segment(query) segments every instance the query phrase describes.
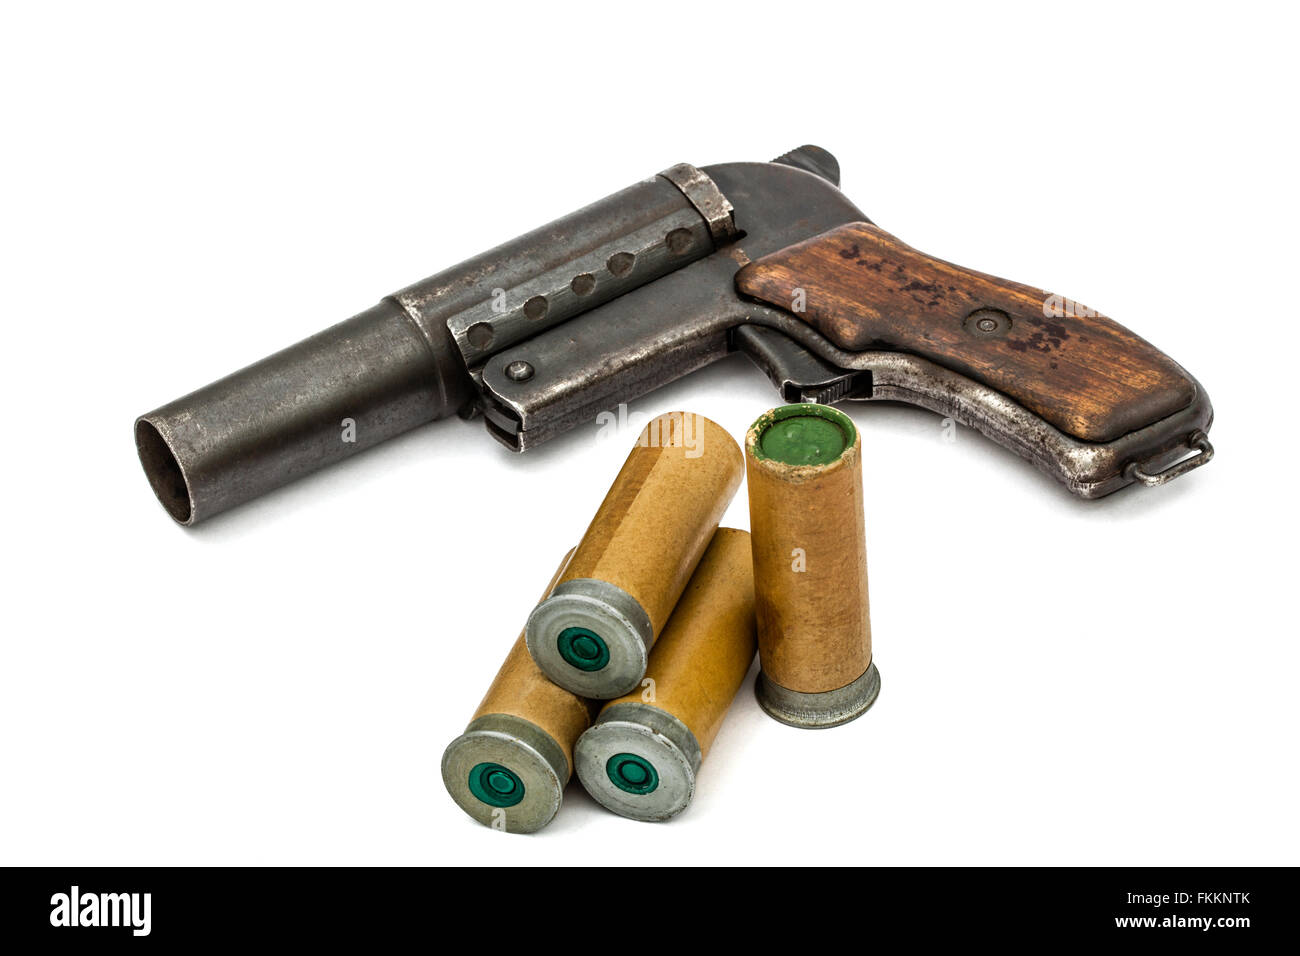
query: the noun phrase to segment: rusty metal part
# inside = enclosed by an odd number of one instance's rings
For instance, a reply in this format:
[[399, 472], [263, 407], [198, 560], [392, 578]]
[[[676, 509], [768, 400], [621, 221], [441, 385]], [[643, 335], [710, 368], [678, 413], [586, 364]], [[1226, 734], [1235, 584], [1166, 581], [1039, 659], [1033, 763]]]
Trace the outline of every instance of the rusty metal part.
[[396, 297], [428, 336], [448, 328], [468, 368], [477, 370], [490, 355], [569, 320], [631, 290], [645, 285], [714, 251], [713, 226], [679, 185], [660, 175], [635, 184], [557, 220], [402, 290]]
[[[1062, 432], [997, 391], [922, 358], [899, 352], [844, 353], [817, 336], [804, 336], [802, 322], [779, 314], [754, 317], [768, 322], [827, 361], [870, 377], [856, 383], [849, 401], [896, 401], [919, 406], [978, 430], [1066, 486], [1072, 493], [1088, 499], [1102, 497], [1138, 480], [1130, 465], [1136, 461], [1156, 470], [1172, 466], [1197, 447], [1195, 439], [1209, 427], [1214, 413], [1203, 388], [1189, 375], [1196, 386], [1196, 397], [1190, 405], [1148, 426], [1104, 444], [1084, 442]], [[1185, 471], [1204, 463], [1210, 456], [1202, 454], [1189, 463]]]
[[[739, 163], [705, 167], [705, 171], [736, 209], [736, 222], [744, 237], [651, 284], [632, 291], [563, 325], [493, 355], [481, 370], [483, 410], [490, 433], [513, 449], [523, 451], [583, 423], [593, 422], [598, 413], [646, 393], [729, 354], [735, 347], [730, 331], [759, 313], [776, 311], [742, 302], [734, 287], [734, 275], [745, 262], [844, 223], [861, 220], [864, 214], [826, 180], [793, 165], [766, 163]], [[526, 382], [512, 381], [504, 369], [515, 361], [527, 362], [535, 372]]]
[[737, 237], [734, 216], [734, 208], [710, 177], [695, 166], [682, 162], [659, 174], [674, 184], [685, 196], [708, 224], [711, 236], [716, 243], [721, 244]]
[[1156, 465], [1164, 469], [1151, 473], [1142, 466], [1150, 465], [1155, 459], [1142, 463], [1130, 462], [1125, 471], [1126, 476], [1149, 487], [1162, 485], [1187, 472], [1208, 463], [1214, 455], [1214, 449], [1203, 431], [1198, 430], [1189, 435], [1186, 441], [1188, 448], [1197, 452], [1193, 456], [1166, 466]]
[[[971, 427], [1008, 448], [1082, 498], [1099, 498], [1139, 479], [1127, 467], [1135, 461], [1148, 471], [1169, 467], [1188, 454], [1190, 435], [1208, 431], [1214, 412], [1200, 383], [1192, 404], [1170, 416], [1104, 444], [1083, 442], [1068, 436], [998, 392], [918, 356], [890, 351], [845, 352], [788, 312], [742, 298], [734, 288], [734, 275], [746, 262], [844, 222], [868, 221], [827, 179], [783, 164], [731, 164], [704, 168], [734, 204], [742, 239], [660, 280], [492, 357], [482, 371], [485, 418], [492, 434], [517, 451], [533, 447], [622, 402], [626, 402], [739, 349], [749, 354], [790, 401], [890, 400], [918, 405]], [[526, 361], [535, 371], [526, 382], [512, 381], [503, 371], [513, 361]]]
[[[730, 234], [716, 218], [731, 211], [715, 185], [693, 167], [674, 167], [674, 181], [657, 175], [399, 292], [372, 309], [137, 419], [135, 437], [141, 463], [160, 502], [175, 520], [188, 526], [417, 426], [459, 412], [467, 418], [474, 407], [477, 369], [495, 352], [696, 261], [715, 249], [713, 233]], [[508, 380], [526, 382], [534, 372], [523, 362], [502, 369]]]
[[1084, 497], [1098, 497], [1131, 483], [1161, 484], [1209, 461], [1213, 453], [1203, 438], [1214, 417], [1203, 388], [1188, 408], [1104, 445], [1076, 441], [996, 392], [919, 357], [897, 352], [839, 350], [792, 314], [744, 299], [735, 291], [735, 272], [749, 261], [866, 216], [838, 190], [839, 165], [827, 151], [805, 145], [770, 162], [675, 167], [395, 294], [364, 313], [142, 417], [136, 422], [136, 441], [143, 467], [161, 503], [178, 522], [192, 524], [409, 429], [455, 413], [467, 418], [481, 413], [490, 433], [513, 450], [523, 451], [739, 349], [752, 357], [790, 401], [895, 400], [919, 405], [969, 425], [1009, 448]]

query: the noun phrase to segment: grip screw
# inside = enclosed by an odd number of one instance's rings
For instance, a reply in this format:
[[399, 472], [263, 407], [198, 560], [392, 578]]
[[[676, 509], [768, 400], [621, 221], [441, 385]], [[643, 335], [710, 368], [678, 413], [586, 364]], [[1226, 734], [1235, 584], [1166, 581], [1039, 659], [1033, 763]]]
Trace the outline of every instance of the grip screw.
[[978, 338], [995, 338], [1003, 336], [1009, 332], [1012, 324], [1010, 316], [1004, 310], [989, 308], [980, 308], [970, 313], [963, 322], [964, 328], [971, 334]]

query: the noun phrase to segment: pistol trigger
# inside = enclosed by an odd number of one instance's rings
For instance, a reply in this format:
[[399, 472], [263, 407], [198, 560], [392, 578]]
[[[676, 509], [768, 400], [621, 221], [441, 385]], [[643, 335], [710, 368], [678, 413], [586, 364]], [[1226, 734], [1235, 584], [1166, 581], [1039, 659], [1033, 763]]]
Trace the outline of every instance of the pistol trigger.
[[777, 330], [758, 325], [742, 325], [734, 328], [734, 347], [746, 353], [768, 377], [787, 403], [805, 402], [821, 404], [833, 404], [845, 400], [871, 398], [872, 376], [869, 370], [845, 370], [824, 360]]

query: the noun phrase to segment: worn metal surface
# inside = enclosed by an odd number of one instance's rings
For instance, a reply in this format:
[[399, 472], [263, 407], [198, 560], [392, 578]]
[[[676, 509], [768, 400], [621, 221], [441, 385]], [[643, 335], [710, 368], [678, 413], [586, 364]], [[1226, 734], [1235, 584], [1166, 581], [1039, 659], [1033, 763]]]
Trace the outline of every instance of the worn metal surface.
[[[652, 624], [646, 612], [634, 598], [616, 585], [598, 579], [580, 578], [563, 582], [531, 612], [525, 627], [527, 648], [538, 666], [551, 681], [577, 695], [591, 699], [606, 700], [622, 696], [636, 687], [645, 675], [650, 647], [654, 639]], [[585, 671], [573, 666], [562, 657], [557, 645], [560, 633], [571, 626], [584, 628], [600, 636], [609, 649], [609, 661], [599, 670]]]
[[778, 684], [761, 671], [755, 680], [755, 696], [764, 711], [780, 722], [803, 729], [824, 729], [850, 722], [865, 713], [877, 699], [880, 688], [880, 676], [874, 661], [861, 676], [843, 687], [820, 693], [808, 693], [795, 691]]
[[[463, 734], [450, 743], [443, 754], [441, 769], [444, 785], [458, 806], [478, 822], [511, 832], [528, 833], [538, 831], [552, 820], [561, 806], [564, 787], [571, 774], [562, 748], [549, 734], [530, 722], [508, 714], [487, 714], [470, 723]], [[469, 776], [472, 769], [482, 763], [498, 764], [511, 770], [524, 784], [524, 797], [516, 806], [494, 807], [478, 799], [469, 788]]]
[[[681, 813], [691, 802], [702, 757], [698, 742], [689, 728], [674, 716], [647, 703], [627, 702], [609, 706], [580, 738], [575, 748], [574, 762], [577, 775], [590, 795], [609, 810], [629, 818], [647, 822], [661, 822]], [[633, 754], [649, 762], [658, 774], [658, 785], [649, 793], [635, 794], [624, 791], [611, 782], [606, 767], [610, 758], [621, 753]]]
[[776, 158], [772, 162], [791, 166], [804, 170], [820, 177], [836, 187], [840, 185], [840, 168], [837, 160], [828, 150], [807, 143]]
[[[878, 351], [855, 353], [839, 351], [792, 317], [755, 312], [750, 319], [768, 323], [834, 367], [856, 370], [867, 377], [856, 382], [848, 398], [857, 401], [896, 401], [923, 407], [982, 432], [1084, 498], [1099, 498], [1137, 480], [1132, 464], [1154, 471], [1170, 467], [1190, 452], [1200, 450], [1200, 442], [1214, 414], [1204, 389], [1196, 382], [1197, 395], [1189, 406], [1148, 426], [1104, 444], [1083, 442], [1067, 435], [998, 392], [922, 358], [904, 353]], [[1203, 463], [1211, 457], [1202, 451], [1186, 465], [1186, 471]]]
[[[597, 413], [639, 396], [727, 355], [734, 348], [729, 330], [774, 309], [743, 303], [734, 288], [734, 275], [747, 261], [845, 223], [864, 219], [863, 213], [827, 181], [798, 167], [769, 163], [737, 163], [703, 169], [735, 206], [737, 226], [746, 233], [742, 239], [649, 285], [636, 289], [557, 328], [492, 356], [482, 369], [484, 408], [490, 432], [514, 449], [525, 450], [583, 423], [593, 422]], [[503, 370], [513, 361], [527, 361], [536, 372], [527, 382], [512, 382]]]
[[854, 361], [871, 370], [873, 378], [872, 400], [894, 400], [923, 407], [980, 431], [1058, 481], [1075, 494], [1088, 500], [1105, 496], [1135, 481], [1128, 465], [1143, 461], [1151, 470], [1169, 467], [1193, 449], [1194, 436], [1209, 427], [1213, 412], [1203, 388], [1196, 382], [1197, 394], [1191, 405], [1164, 419], [1105, 444], [1084, 443], [1062, 432], [998, 392], [918, 357], [897, 353], [863, 353]]
[[1076, 441], [1005, 397], [951, 371], [905, 352], [840, 351], [791, 312], [745, 300], [735, 291], [735, 272], [752, 260], [849, 222], [870, 220], [838, 190], [839, 165], [827, 151], [805, 145], [769, 163], [678, 166], [401, 291], [369, 311], [142, 417], [135, 427], [141, 461], [158, 498], [177, 522], [194, 523], [423, 423], [451, 415], [482, 416], [490, 433], [513, 450], [526, 450], [739, 349], [749, 354], [789, 401], [895, 400], [916, 404], [970, 426], [1009, 448], [1083, 497], [1099, 497], [1131, 483], [1161, 484], [1210, 460], [1213, 450], [1201, 446], [1214, 414], [1202, 387], [1189, 407], [1104, 445]]
[[396, 296], [417, 323], [430, 337], [445, 326], [450, 332], [468, 368], [476, 369], [488, 356], [654, 280], [713, 251], [712, 228], [680, 188], [660, 175], [636, 184], [405, 289]]
[[[719, 192], [702, 174], [691, 177], [691, 198], [679, 184], [657, 175], [400, 291], [374, 308], [215, 383], [140, 417], [135, 428], [140, 461], [161, 504], [181, 524], [193, 524], [419, 425], [459, 412], [468, 417], [475, 404], [477, 369], [492, 353], [658, 278], [713, 251], [719, 204], [707, 206], [712, 222], [693, 204]], [[533, 372], [516, 363], [505, 374], [525, 382]]]
[[869, 371], [857, 372], [847, 371], [821, 359], [803, 345], [773, 329], [758, 325], [741, 325], [734, 330], [733, 339], [735, 346], [747, 354], [766, 375], [787, 403], [804, 402], [830, 404], [870, 392], [871, 376]]
[[[1192, 404], [1168, 417], [1106, 444], [1082, 442], [1067, 435], [998, 392], [918, 356], [890, 351], [847, 352], [837, 348], [791, 313], [741, 298], [734, 288], [734, 274], [750, 260], [841, 223], [869, 220], [826, 180], [795, 167], [775, 164], [733, 164], [705, 169], [731, 199], [744, 238], [671, 275], [571, 321], [560, 331], [544, 334], [492, 357], [482, 372], [488, 430], [513, 449], [526, 450], [580, 424], [595, 421], [595, 415], [742, 348], [792, 401], [890, 400], [921, 406], [980, 431], [1084, 498], [1099, 498], [1137, 480], [1127, 466], [1138, 461], [1148, 472], [1166, 468], [1188, 453], [1192, 434], [1209, 430], [1213, 410], [1200, 384]], [[527, 361], [536, 372], [525, 382], [510, 381], [503, 368], [516, 360]]]
[[1196, 454], [1170, 465], [1165, 466], [1157, 463], [1155, 467], [1164, 469], [1152, 473], [1142, 466], [1152, 467], [1152, 459], [1145, 462], [1130, 462], [1125, 471], [1126, 477], [1150, 487], [1162, 485], [1191, 470], [1207, 463], [1213, 458], [1214, 449], [1204, 432], [1198, 430], [1190, 434], [1186, 440], [1189, 450], [1194, 450]]
[[680, 163], [659, 174], [675, 185], [707, 222], [712, 239], [719, 245], [736, 238], [737, 232], [734, 220], [734, 208], [717, 186], [703, 171], [687, 163]]
[[134, 430], [141, 463], [159, 500], [174, 519], [188, 526], [422, 424], [451, 414], [471, 397], [470, 383], [448, 340], [427, 340], [395, 301], [390, 300], [210, 385], [139, 417]]

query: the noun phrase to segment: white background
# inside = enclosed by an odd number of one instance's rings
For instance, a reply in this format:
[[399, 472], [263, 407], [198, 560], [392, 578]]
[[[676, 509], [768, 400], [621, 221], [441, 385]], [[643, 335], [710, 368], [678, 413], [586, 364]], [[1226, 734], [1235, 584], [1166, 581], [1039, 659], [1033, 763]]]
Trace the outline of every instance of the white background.
[[[4, 482], [3, 648], [0, 652], [0, 862], [39, 864], [745, 862], [810, 863], [1293, 864], [1297, 861], [1294, 370], [1297, 352], [1294, 23], [1262, 6], [1021, 5], [602, 4], [231, 4], [187, 11], [170, 4], [9, 6], [0, 23]], [[1165, 487], [1084, 503], [970, 430], [945, 445], [937, 416], [907, 407], [853, 406], [864, 440], [873, 628], [883, 694], [868, 716], [839, 730], [805, 733], [773, 723], [743, 689], [702, 771], [695, 804], [672, 823], [656, 827], [608, 815], [574, 786], [555, 824], [534, 838], [503, 835], [473, 824], [446, 796], [437, 771], [441, 750], [464, 726], [558, 559], [579, 537], [635, 436], [599, 442], [595, 425], [515, 458], [471, 422], [430, 426], [189, 531], [168, 520], [141, 476], [130, 434], [134, 416], [375, 303], [382, 295], [673, 164], [767, 159], [809, 141], [837, 154], [846, 193], [877, 223], [922, 251], [1072, 296], [1130, 325], [1197, 375], [1216, 403], [1215, 463]], [[633, 411], [698, 410], [738, 434], [776, 398], [762, 374], [738, 357], [633, 403]], [[748, 527], [743, 490], [725, 523]]]

